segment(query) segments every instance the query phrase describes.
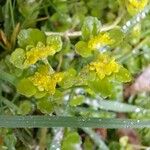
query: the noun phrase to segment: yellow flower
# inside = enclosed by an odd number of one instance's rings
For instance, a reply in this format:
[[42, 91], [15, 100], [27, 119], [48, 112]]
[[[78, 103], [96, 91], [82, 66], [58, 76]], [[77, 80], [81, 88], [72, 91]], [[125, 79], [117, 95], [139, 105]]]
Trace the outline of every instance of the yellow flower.
[[143, 9], [145, 9], [143, 8], [147, 5], [148, 1], [149, 0], [126, 0], [127, 10], [128, 8], [129, 13], [135, 15], [133, 14], [137, 13]]
[[55, 90], [57, 83], [61, 81], [63, 77], [63, 73], [52, 73], [52, 75], [46, 67], [45, 70], [43, 69], [36, 72], [33, 76], [29, 77], [29, 79], [33, 84], [33, 85], [37, 87], [39, 91], [44, 91], [48, 92], [48, 93], [53, 95], [55, 92]]
[[110, 38], [109, 33], [103, 33], [105, 34], [100, 34], [96, 36], [89, 40], [88, 44], [88, 48], [93, 49], [98, 49], [104, 46], [113, 44], [114, 42], [114, 40]]
[[26, 52], [26, 58], [24, 62], [24, 64], [25, 68], [30, 66], [31, 65], [36, 63], [37, 61], [47, 57], [50, 55], [54, 55], [55, 54], [55, 50], [54, 48], [49, 46], [45, 46], [44, 44], [39, 44], [41, 45], [37, 45], [37, 46], [32, 48]]
[[88, 65], [89, 70], [92, 71], [96, 72], [96, 73], [100, 79], [102, 79], [106, 76], [108, 76], [112, 74], [113, 73], [117, 73], [119, 70], [119, 66], [120, 68], [119, 64], [116, 63], [114, 58], [112, 58], [109, 56], [105, 54], [100, 54], [96, 61], [92, 62]]

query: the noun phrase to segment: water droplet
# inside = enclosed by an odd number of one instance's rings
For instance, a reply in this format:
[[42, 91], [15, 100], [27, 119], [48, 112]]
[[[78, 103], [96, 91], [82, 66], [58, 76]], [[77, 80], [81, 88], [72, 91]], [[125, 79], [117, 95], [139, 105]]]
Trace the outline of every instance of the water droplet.
[[122, 28], [124, 29], [122, 30], [127, 30], [125, 29], [127, 28], [125, 24]]
[[140, 112], [142, 110], [140, 108], [136, 108], [135, 111], [136, 112]]
[[146, 16], [145, 12], [142, 12], [141, 15], [141, 16], [143, 20]]
[[67, 101], [69, 100], [69, 94], [68, 94], [64, 96], [64, 100]]
[[136, 21], [139, 22], [140, 22], [141, 19], [140, 16], [137, 16]]
[[129, 27], [131, 24], [131, 22], [129, 21], [127, 21], [126, 25]]

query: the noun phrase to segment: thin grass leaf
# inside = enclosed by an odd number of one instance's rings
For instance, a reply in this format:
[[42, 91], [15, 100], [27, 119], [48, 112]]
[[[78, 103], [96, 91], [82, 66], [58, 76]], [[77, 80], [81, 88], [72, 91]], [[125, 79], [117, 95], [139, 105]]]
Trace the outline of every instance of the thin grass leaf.
[[143, 128], [147, 127], [150, 128], [150, 120], [143, 120], [125, 119], [109, 119], [91, 118], [75, 117], [71, 117], [65, 116], [67, 117], [59, 116], [11, 116], [1, 115], [0, 118], [0, 127], [11, 128], [38, 128], [49, 127], [47, 128], [54, 127], [70, 127], [81, 128], [85, 127], [98, 128]]
[[109, 150], [109, 149], [101, 138], [100, 135], [99, 135], [92, 130], [93, 129], [87, 128], [82, 128], [84, 132], [88, 134], [95, 144], [98, 146], [99, 150], [102, 150], [100, 149], [105, 150]]
[[93, 108], [98, 108], [103, 110], [107, 110], [117, 112], [135, 112], [139, 113], [138, 112], [148, 111], [150, 110], [146, 110], [140, 107], [133, 105], [123, 103], [115, 101], [106, 100], [98, 99], [90, 99], [88, 97], [85, 101], [85, 103], [89, 105], [95, 107]]
[[13, 76], [12, 75], [1, 70], [0, 71], [0, 79], [10, 83], [13, 85], [16, 85], [16, 81], [17, 79]]

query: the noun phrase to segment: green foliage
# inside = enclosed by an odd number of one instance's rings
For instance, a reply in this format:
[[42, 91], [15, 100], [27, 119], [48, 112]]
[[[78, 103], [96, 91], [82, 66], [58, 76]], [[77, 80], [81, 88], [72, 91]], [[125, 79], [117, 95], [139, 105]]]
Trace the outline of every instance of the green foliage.
[[83, 41], [79, 41], [75, 46], [76, 52], [83, 57], [87, 57], [91, 56], [92, 52], [92, 50], [91, 49], [87, 47], [87, 43]]
[[[0, 113], [6, 117], [0, 116], [0, 126], [13, 127], [57, 127], [63, 126], [69, 128], [60, 128], [60, 132], [55, 132], [55, 129], [1, 129], [0, 132], [0, 149], [37, 149], [37, 144], [41, 150], [50, 148], [68, 150], [93, 149], [132, 149], [132, 143], [130, 143], [128, 137], [120, 137], [117, 135], [110, 140], [110, 136], [111, 132], [106, 132], [106, 140], [104, 140], [101, 132], [97, 134], [97, 130], [85, 128], [82, 127], [106, 127], [110, 128], [137, 127], [149, 127], [149, 121], [141, 119], [150, 119], [149, 108], [150, 110], [149, 94], [147, 93], [134, 95], [129, 87], [131, 96], [126, 95], [126, 88], [125, 83], [133, 85], [134, 79], [150, 64], [150, 46], [149, 42], [150, 24], [148, 13], [150, 9], [148, 0], [74, 0], [70, 1], [64, 0], [18, 0], [16, 1], [8, 0], [0, 2], [0, 94]], [[138, 132], [143, 145], [149, 145], [150, 135], [149, 129], [139, 129]], [[126, 117], [121, 120], [117, 118], [120, 112]], [[56, 141], [54, 145], [50, 145], [51, 141]], [[49, 141], [47, 146], [45, 141]], [[11, 115], [20, 115], [19, 117]], [[127, 117], [130, 119], [136, 120], [127, 120]], [[108, 147], [104, 144], [107, 143]]]
[[17, 141], [17, 140], [16, 136], [13, 134], [7, 134], [4, 139], [4, 141], [8, 149], [15, 150], [16, 148], [15, 149], [15, 145]]
[[32, 107], [33, 107], [31, 102], [26, 100], [22, 102], [19, 107], [21, 112], [17, 112], [23, 115], [27, 115], [28, 114], [32, 111]]
[[54, 106], [51, 101], [48, 97], [43, 97], [45, 98], [38, 99], [37, 103], [37, 107], [42, 113], [49, 114], [53, 112], [54, 108]]
[[72, 149], [73, 150], [77, 150], [81, 149], [80, 144], [81, 146], [81, 139], [77, 132], [71, 132], [67, 133], [67, 134], [63, 141], [62, 146], [62, 150], [68, 150]]
[[19, 48], [18, 48], [11, 54], [10, 61], [14, 66], [18, 68], [23, 69], [23, 63], [25, 59], [25, 51], [23, 49]]
[[84, 104], [84, 98], [86, 97], [82, 96], [79, 96], [75, 97], [71, 100], [69, 104], [71, 105], [69, 106], [74, 106], [74, 107], [82, 104], [83, 102]]
[[46, 39], [45, 34], [41, 31], [37, 29], [29, 29], [25, 30], [25, 28], [23, 31], [22, 29], [18, 35], [18, 45], [23, 48], [24, 48], [29, 45], [36, 46], [39, 41], [45, 43]]
[[19, 82], [17, 85], [17, 89], [20, 94], [21, 92], [21, 94], [26, 96], [29, 97], [33, 96], [36, 92], [37, 90], [30, 80], [28, 79], [23, 79], [20, 81]]
[[62, 41], [60, 36], [54, 35], [52, 36], [48, 36], [46, 40], [47, 45], [51, 46], [49, 47], [54, 47], [54, 48], [56, 51], [57, 52], [61, 50], [62, 48]]
[[99, 33], [101, 29], [101, 22], [95, 17], [93, 17], [89, 16], [91, 17], [86, 17], [83, 23], [82, 27], [81, 31], [82, 29], [82, 36], [84, 40], [87, 40], [91, 38]]

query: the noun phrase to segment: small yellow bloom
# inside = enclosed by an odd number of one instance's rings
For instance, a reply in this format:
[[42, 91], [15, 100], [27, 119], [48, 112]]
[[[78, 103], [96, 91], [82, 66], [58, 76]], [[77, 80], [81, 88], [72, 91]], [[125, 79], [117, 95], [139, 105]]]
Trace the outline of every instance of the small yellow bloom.
[[100, 34], [96, 36], [89, 40], [88, 44], [88, 48], [93, 49], [98, 49], [104, 46], [113, 44], [114, 42], [114, 40], [110, 38], [109, 33], [103, 33], [105, 34]]
[[95, 71], [99, 78], [102, 79], [106, 76], [108, 76], [112, 74], [113, 73], [117, 73], [119, 70], [119, 66], [120, 68], [119, 64], [116, 63], [114, 58], [112, 58], [105, 54], [100, 54], [100, 55], [96, 61], [90, 63], [88, 67], [90, 71]]
[[26, 58], [24, 62], [24, 64], [25, 68], [31, 65], [36, 63], [37, 61], [47, 57], [50, 55], [54, 55], [55, 54], [55, 50], [54, 48], [49, 46], [44, 46], [46, 45], [42, 44], [37, 46], [33, 48], [32, 48], [26, 52]]
[[63, 77], [63, 73], [53, 73], [51, 74], [48, 70], [48, 69], [45, 70], [45, 72], [42, 68], [43, 72], [41, 71], [37, 71], [33, 76], [29, 77], [30, 81], [34, 84], [33, 85], [37, 87], [39, 91], [45, 91], [53, 95], [55, 92], [55, 90], [57, 83], [61, 81]]
[[126, 0], [127, 10], [128, 8], [129, 13], [135, 15], [133, 14], [137, 13], [143, 9], [145, 9], [143, 8], [147, 5], [148, 1], [149, 0]]

